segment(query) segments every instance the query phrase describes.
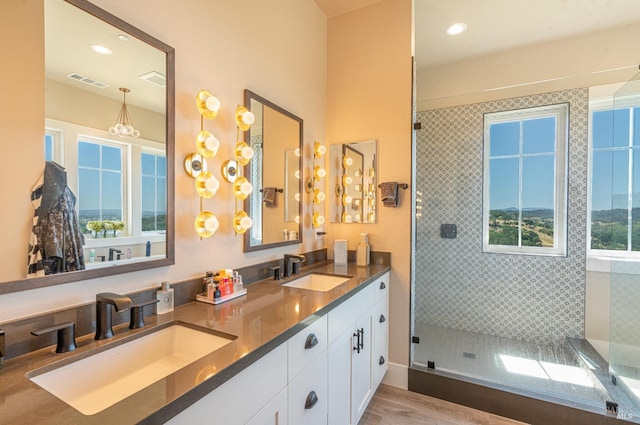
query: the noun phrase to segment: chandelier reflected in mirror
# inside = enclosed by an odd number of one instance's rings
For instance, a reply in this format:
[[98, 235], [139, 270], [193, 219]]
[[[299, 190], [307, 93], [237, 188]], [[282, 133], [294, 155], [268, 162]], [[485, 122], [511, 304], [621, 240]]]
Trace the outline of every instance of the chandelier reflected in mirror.
[[133, 123], [127, 108], [126, 99], [126, 94], [131, 91], [127, 88], [122, 87], [118, 89], [123, 93], [123, 100], [121, 108], [116, 120], [116, 122], [113, 126], [109, 128], [109, 134], [118, 136], [122, 138], [127, 137], [127, 136], [136, 138], [140, 136], [140, 132], [133, 127]]

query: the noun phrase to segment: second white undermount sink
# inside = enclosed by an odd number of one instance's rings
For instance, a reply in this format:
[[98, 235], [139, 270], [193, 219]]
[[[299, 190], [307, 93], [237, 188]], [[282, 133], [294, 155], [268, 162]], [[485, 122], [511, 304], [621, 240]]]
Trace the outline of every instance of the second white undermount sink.
[[37, 370], [26, 374], [32, 381], [85, 415], [93, 415], [137, 392], [231, 342], [235, 336], [218, 336], [205, 329], [199, 330], [179, 324], [173, 324], [150, 334], [41, 374]]
[[312, 273], [283, 284], [282, 286], [325, 292], [326, 292], [346, 282], [351, 279], [351, 277], [345, 276], [337, 276]]

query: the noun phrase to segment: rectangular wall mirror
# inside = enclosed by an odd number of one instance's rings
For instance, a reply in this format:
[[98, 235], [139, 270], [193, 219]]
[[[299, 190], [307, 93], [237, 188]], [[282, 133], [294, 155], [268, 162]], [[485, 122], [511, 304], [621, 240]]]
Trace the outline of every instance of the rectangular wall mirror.
[[245, 133], [245, 142], [254, 149], [254, 157], [246, 167], [244, 175], [248, 177], [254, 188], [252, 195], [245, 200], [245, 209], [253, 220], [253, 227], [245, 233], [245, 251], [252, 251], [274, 247], [301, 243], [302, 235], [300, 222], [301, 206], [300, 202], [302, 183], [300, 177], [302, 162], [301, 152], [302, 148], [303, 120], [270, 101], [248, 90], [245, 90], [245, 106], [256, 116], [250, 130]]
[[[75, 206], [78, 222], [75, 234], [83, 233], [84, 244], [76, 249], [83, 257], [85, 263], [72, 270], [41, 271], [35, 264], [27, 277], [26, 261], [32, 236], [26, 234], [2, 247], [5, 264], [12, 264], [0, 273], [0, 293], [16, 291], [173, 264], [174, 134], [174, 49], [84, 0], [48, 0], [44, 2], [44, 115], [43, 140], [31, 142], [42, 144], [41, 158], [25, 158], [30, 172], [40, 175], [53, 164], [64, 171], [68, 188], [76, 199]], [[115, 126], [126, 108], [127, 115], [122, 116], [136, 131], [134, 135], [117, 135]], [[15, 202], [30, 202], [31, 192]], [[31, 222], [33, 217], [15, 217], [19, 220]], [[34, 186], [39, 177], [29, 175]]]
[[347, 223], [376, 223], [377, 199], [376, 176], [377, 147], [376, 140], [330, 145], [329, 185], [329, 221]]

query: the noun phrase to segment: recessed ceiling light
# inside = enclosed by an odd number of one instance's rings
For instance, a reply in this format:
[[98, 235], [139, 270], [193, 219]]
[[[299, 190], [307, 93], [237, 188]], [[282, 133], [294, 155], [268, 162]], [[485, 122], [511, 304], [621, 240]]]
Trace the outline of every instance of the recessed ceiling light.
[[467, 28], [467, 25], [463, 23], [456, 23], [451, 25], [446, 29], [446, 33], [449, 35], [456, 35], [465, 32]]
[[123, 34], [119, 34], [118, 37], [119, 40], [124, 41], [128, 41], [129, 39], [129, 37], [128, 36]]
[[107, 55], [113, 54], [112, 53], [112, 51], [108, 48], [104, 46], [94, 44], [94, 45], [89, 46], [91, 47], [91, 49], [100, 54]]

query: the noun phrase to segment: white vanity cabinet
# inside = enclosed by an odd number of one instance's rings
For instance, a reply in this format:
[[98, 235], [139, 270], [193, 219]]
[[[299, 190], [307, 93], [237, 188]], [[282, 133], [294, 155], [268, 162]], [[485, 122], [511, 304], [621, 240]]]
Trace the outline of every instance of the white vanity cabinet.
[[[389, 273], [383, 276], [328, 313], [329, 358], [328, 365], [329, 407], [328, 424], [357, 424], [386, 371], [386, 360], [388, 349], [384, 345], [388, 340], [388, 297]], [[379, 323], [379, 312], [386, 308], [385, 321]], [[378, 366], [380, 354], [386, 358], [383, 366]]]
[[357, 424], [387, 369], [388, 343], [388, 302], [389, 272], [368, 285], [240, 373], [167, 422], [172, 425], [223, 424], [268, 425], [338, 425]]
[[276, 424], [281, 425], [287, 423], [286, 397], [282, 400], [280, 394], [286, 393], [287, 381], [287, 343], [281, 345], [239, 373], [234, 377], [168, 421], [167, 424], [177, 425], [220, 424]]

